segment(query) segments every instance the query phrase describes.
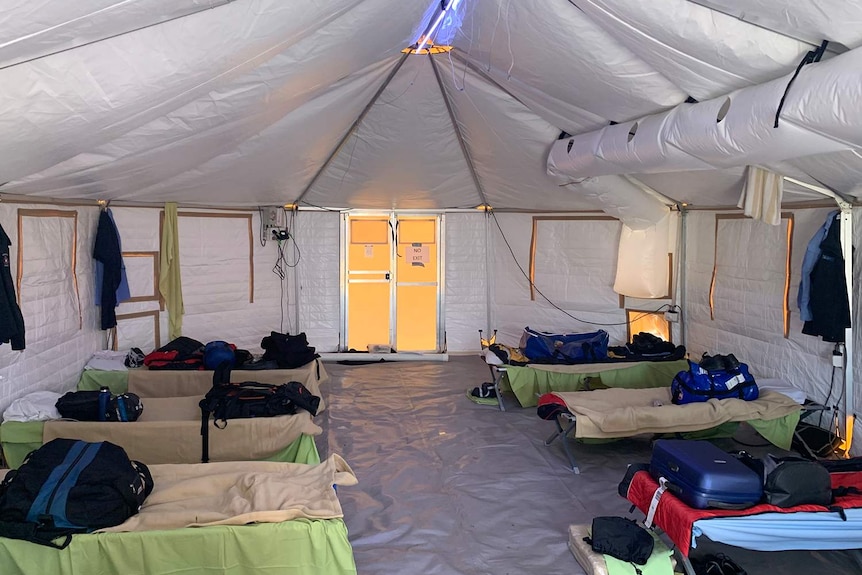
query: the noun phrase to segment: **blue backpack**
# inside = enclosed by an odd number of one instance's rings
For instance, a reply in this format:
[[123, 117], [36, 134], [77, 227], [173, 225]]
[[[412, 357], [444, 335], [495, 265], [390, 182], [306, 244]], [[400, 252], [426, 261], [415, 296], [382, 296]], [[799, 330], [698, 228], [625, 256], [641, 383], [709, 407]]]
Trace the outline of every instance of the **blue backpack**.
[[[749, 401], [757, 399], [759, 395], [758, 387], [746, 364], [738, 362], [732, 355], [707, 357], [700, 365], [689, 360], [689, 369], [676, 374], [671, 385], [671, 396], [673, 404], [684, 404], [708, 401], [710, 399], [721, 399], [734, 398]], [[722, 357], [733, 358], [732, 361], [721, 361]]]
[[228, 362], [231, 368], [235, 366], [236, 360], [236, 356], [233, 347], [227, 342], [218, 340], [207, 343], [204, 348], [204, 367], [208, 370], [214, 370], [224, 362]]

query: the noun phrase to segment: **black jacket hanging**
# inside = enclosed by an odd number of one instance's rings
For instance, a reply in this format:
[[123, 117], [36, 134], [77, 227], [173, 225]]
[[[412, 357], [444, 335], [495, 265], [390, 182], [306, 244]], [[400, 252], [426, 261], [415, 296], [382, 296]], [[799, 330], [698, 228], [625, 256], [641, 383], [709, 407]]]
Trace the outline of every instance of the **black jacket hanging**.
[[820, 336], [827, 342], [845, 342], [845, 328], [850, 327], [851, 321], [844, 268], [845, 264], [840, 243], [840, 220], [836, 220], [830, 227], [826, 236], [820, 245], [821, 253], [811, 273], [810, 307], [813, 319], [804, 323], [802, 332], [807, 335]]
[[118, 233], [107, 211], [103, 210], [100, 214], [93, 255], [94, 259], [103, 264], [103, 270], [100, 307], [101, 311], [101, 329], [105, 330], [117, 326], [115, 308], [117, 304], [117, 290], [121, 281], [123, 264]]
[[9, 251], [11, 242], [8, 236], [0, 225], [0, 343], [10, 342], [13, 350], [25, 350], [25, 330], [23, 318], [16, 296], [15, 289], [11, 275]]

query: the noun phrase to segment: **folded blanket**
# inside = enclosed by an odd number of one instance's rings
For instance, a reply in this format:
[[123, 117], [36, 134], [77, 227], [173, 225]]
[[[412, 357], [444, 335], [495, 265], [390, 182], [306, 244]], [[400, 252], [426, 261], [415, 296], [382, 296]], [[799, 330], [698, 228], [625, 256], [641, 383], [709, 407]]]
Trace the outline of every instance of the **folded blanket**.
[[102, 530], [106, 532], [122, 532], [172, 529], [218, 525], [242, 525], [250, 523], [275, 523], [299, 518], [316, 519], [343, 518], [343, 513], [333, 485], [349, 486], [358, 483], [354, 473], [340, 456], [334, 454], [319, 465], [267, 462], [225, 462], [221, 463], [150, 466], [156, 488], [146, 500], [139, 513], [120, 525]]
[[554, 394], [564, 400], [568, 409], [577, 416], [575, 436], [581, 438], [604, 438], [627, 437], [644, 433], [668, 433], [704, 430], [730, 421], [773, 420], [800, 411], [800, 405], [781, 393], [764, 390], [758, 400], [744, 401], [737, 399], [710, 400], [706, 402], [675, 406], [671, 401], [669, 388], [626, 389], [612, 388], [585, 392], [558, 392]]

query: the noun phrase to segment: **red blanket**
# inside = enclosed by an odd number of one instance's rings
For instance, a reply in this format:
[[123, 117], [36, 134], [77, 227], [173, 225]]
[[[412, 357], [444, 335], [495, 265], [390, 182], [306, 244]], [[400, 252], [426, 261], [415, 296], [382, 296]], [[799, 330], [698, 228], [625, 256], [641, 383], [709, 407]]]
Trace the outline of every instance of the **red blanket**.
[[[810, 512], [822, 512], [835, 513], [825, 507], [817, 505], [803, 505], [787, 508], [783, 508], [762, 504], [743, 510], [697, 509], [690, 507], [669, 492], [665, 492], [660, 499], [654, 518], [654, 523], [664, 531], [676, 545], [683, 555], [688, 556], [690, 550], [693, 523], [698, 520], [720, 517], [739, 517], [772, 512], [781, 513]], [[646, 515], [658, 484], [646, 471], [640, 471], [634, 475], [626, 497]], [[840, 487], [854, 487], [862, 491], [862, 472], [832, 473], [832, 489]], [[837, 497], [833, 505], [846, 509], [862, 507], [862, 494], [849, 494]]]

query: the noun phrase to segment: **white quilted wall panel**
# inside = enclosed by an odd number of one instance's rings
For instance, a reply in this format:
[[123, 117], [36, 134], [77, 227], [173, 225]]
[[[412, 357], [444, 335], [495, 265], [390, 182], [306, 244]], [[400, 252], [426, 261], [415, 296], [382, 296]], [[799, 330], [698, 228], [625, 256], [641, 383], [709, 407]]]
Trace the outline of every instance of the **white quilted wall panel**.
[[298, 310], [299, 330], [306, 332], [310, 344], [320, 352], [337, 351], [339, 345], [341, 292], [340, 283], [340, 214], [332, 212], [300, 212], [296, 218], [296, 228], [297, 242], [301, 250], [302, 258], [297, 268], [299, 284]]
[[[26, 328], [26, 350], [12, 351], [8, 344], [0, 345], [0, 413], [14, 400], [35, 390], [65, 391], [74, 387], [83, 366], [95, 350], [102, 346], [102, 332], [98, 331], [96, 309], [93, 303], [93, 265], [91, 256], [98, 215], [98, 208], [60, 207], [45, 205], [17, 205], [6, 203], [0, 205], [0, 222], [11, 240], [10, 265], [13, 281], [16, 276], [19, 243], [23, 242], [22, 310]], [[59, 210], [65, 212], [77, 212], [77, 259], [73, 276], [71, 257], [75, 227], [73, 218], [47, 217], [22, 217], [22, 236], [18, 231], [18, 209], [29, 210]], [[75, 295], [73, 279], [77, 281], [78, 295]]]
[[445, 319], [447, 350], [453, 352], [479, 350], [480, 346], [478, 329], [487, 330], [488, 271], [487, 266], [486, 226], [490, 224], [483, 213], [470, 214], [460, 213], [452, 213], [445, 216]]
[[[544, 331], [588, 332], [603, 328], [610, 334], [611, 344], [620, 344], [626, 339], [625, 312], [619, 306], [619, 298], [613, 291], [613, 285], [619, 227], [618, 221], [596, 221], [596, 229], [601, 229], [601, 242], [579, 231], [583, 221], [559, 222], [554, 234], [537, 244], [536, 262], [543, 261], [541, 269], [549, 271], [540, 280], [537, 276], [536, 285], [555, 304], [566, 311], [557, 310], [537, 293], [535, 301], [530, 301], [529, 271], [530, 249], [533, 222], [531, 214], [496, 214], [499, 229], [492, 219], [493, 265], [489, 275], [492, 279], [492, 327], [498, 329], [498, 340], [509, 345], [517, 345], [525, 326]], [[584, 254], [575, 252], [580, 249], [586, 249], [607, 256], [596, 258], [580, 258]], [[578, 281], [578, 285], [589, 286], [589, 296], [579, 296], [574, 283]], [[551, 275], [550, 270], [555, 268], [564, 272]], [[575, 300], [566, 302], [557, 297]]]
[[[687, 348], [693, 358], [700, 357], [702, 353], [733, 353], [742, 361], [748, 363], [757, 378], [781, 378], [808, 392], [810, 399], [824, 401], [829, 390], [832, 345], [801, 333], [802, 326], [796, 305], [796, 295], [800, 279], [800, 266], [808, 241], [823, 222], [829, 210], [810, 209], [794, 211], [794, 228], [791, 248], [790, 313], [790, 331], [788, 339], [783, 338], [782, 320], [774, 317], [780, 302], [773, 301], [784, 289], [784, 275], [776, 271], [782, 267], [786, 251], [782, 234], [761, 228], [769, 228], [765, 224], [746, 219], [732, 221], [733, 233], [720, 232], [720, 257], [726, 264], [732, 261], [736, 275], [716, 297], [716, 320], [711, 320], [708, 298], [715, 252], [715, 232], [716, 220], [714, 212], [693, 212], [688, 214], [686, 305]], [[731, 285], [746, 286], [745, 296]], [[723, 227], [728, 220], [719, 220]]]
[[[185, 310], [183, 335], [205, 342], [222, 339], [255, 353], [261, 353], [260, 342], [270, 331], [282, 331], [282, 282], [272, 269], [278, 258], [277, 244], [270, 240], [263, 247], [260, 242], [259, 217], [258, 212], [192, 210], [195, 214], [210, 213], [208, 217], [182, 216], [191, 210], [179, 209], [180, 257]], [[158, 252], [160, 209], [140, 208], [114, 208], [113, 212], [121, 236], [123, 252]], [[152, 320], [148, 318], [128, 318], [119, 322], [119, 348], [140, 347], [146, 354], [155, 346]], [[127, 268], [135, 270], [130, 276], [130, 286], [133, 296], [143, 292], [151, 293], [151, 281], [144, 270], [146, 264], [125, 257]], [[120, 304], [118, 314], [133, 314], [160, 309], [157, 301], [142, 301]], [[284, 281], [284, 331], [290, 327], [292, 282]], [[161, 312], [159, 320], [161, 346], [167, 343], [168, 312]], [[249, 245], [253, 251], [254, 277], [254, 303], [249, 302], [250, 276]], [[248, 216], [251, 216], [252, 235], [249, 239]]]

